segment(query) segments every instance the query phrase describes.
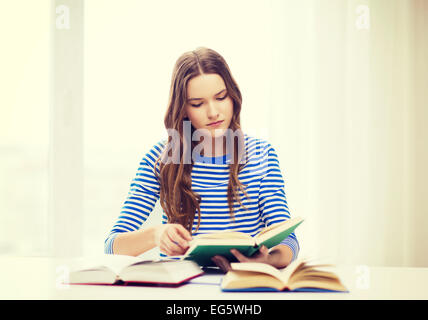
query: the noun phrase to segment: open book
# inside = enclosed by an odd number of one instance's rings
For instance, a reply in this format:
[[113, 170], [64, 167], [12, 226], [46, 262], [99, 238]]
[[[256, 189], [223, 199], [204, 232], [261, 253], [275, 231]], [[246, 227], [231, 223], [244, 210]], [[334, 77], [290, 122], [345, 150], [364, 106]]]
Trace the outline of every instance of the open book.
[[115, 284], [142, 283], [155, 284], [178, 285], [204, 273], [200, 267], [192, 261], [168, 260], [143, 260], [137, 257], [122, 255], [102, 255], [104, 256], [89, 258], [81, 258], [71, 262], [68, 284]]
[[229, 252], [233, 247], [246, 256], [250, 256], [257, 252], [263, 244], [268, 248], [274, 247], [291, 234], [303, 221], [301, 217], [296, 217], [287, 221], [269, 226], [260, 232], [257, 236], [253, 237], [247, 234], [240, 232], [220, 232], [195, 236], [189, 243], [189, 248], [181, 259], [192, 260], [203, 266], [209, 266], [214, 264], [210, 258], [216, 255], [221, 255], [227, 258], [231, 261], [235, 260], [234, 256]]
[[312, 265], [300, 259], [294, 261], [284, 269], [280, 270], [270, 265], [262, 263], [247, 262], [243, 263], [231, 263], [231, 270], [223, 277], [221, 285], [222, 291], [310, 291], [319, 292], [321, 291], [348, 292], [346, 288], [335, 273], [330, 270], [331, 265]]

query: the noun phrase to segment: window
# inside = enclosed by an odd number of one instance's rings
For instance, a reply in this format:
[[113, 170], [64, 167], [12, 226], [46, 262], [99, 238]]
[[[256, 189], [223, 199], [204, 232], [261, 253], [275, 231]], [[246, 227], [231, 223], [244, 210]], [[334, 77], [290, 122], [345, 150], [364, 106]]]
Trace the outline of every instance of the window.
[[[267, 127], [267, 114], [258, 112], [260, 104], [266, 104], [270, 83], [253, 80], [256, 73], [259, 78], [269, 79], [271, 70], [262, 64], [255, 64], [253, 60], [256, 55], [260, 61], [270, 61], [272, 43], [270, 18], [271, 10], [269, 2], [238, 1], [220, 1], [214, 6], [205, 4], [201, 6], [200, 1], [171, 1], [163, 2], [117, 1], [111, 2], [90, 0], [85, 2], [85, 26], [84, 127], [84, 169], [85, 189], [84, 212], [84, 249], [87, 254], [103, 253], [103, 242], [117, 218], [141, 159], [155, 143], [165, 137], [166, 131], [163, 125], [163, 119], [167, 106], [170, 82], [174, 64], [179, 55], [200, 46], [210, 47], [222, 54], [231, 66], [234, 75], [245, 95], [245, 111], [246, 129]], [[160, 223], [162, 209], [158, 201], [148, 223]], [[252, 54], [247, 57], [242, 55], [246, 50]], [[209, 14], [201, 14], [201, 10], [210, 10]], [[240, 11], [239, 24], [235, 22]], [[249, 65], [253, 68], [248, 75]], [[240, 42], [238, 49], [235, 41]]]
[[48, 159], [49, 137], [49, 45], [50, 1], [21, 1], [0, 1], [0, 37], [2, 44], [0, 59], [0, 199], [0, 254], [29, 255], [47, 255], [48, 227]]

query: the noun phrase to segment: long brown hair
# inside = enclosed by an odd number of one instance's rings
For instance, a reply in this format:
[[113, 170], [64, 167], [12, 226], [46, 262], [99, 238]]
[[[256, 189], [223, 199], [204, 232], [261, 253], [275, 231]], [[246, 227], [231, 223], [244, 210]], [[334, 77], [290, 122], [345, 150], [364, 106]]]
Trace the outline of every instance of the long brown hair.
[[[191, 174], [193, 165], [193, 160], [189, 163], [185, 163], [184, 159], [194, 148], [199, 143], [190, 139], [190, 146], [188, 146], [188, 140], [183, 138], [183, 121], [185, 121], [185, 106], [187, 99], [187, 84], [193, 78], [202, 74], [217, 74], [221, 76], [226, 86], [227, 91], [233, 102], [233, 115], [229, 129], [234, 132], [238, 132], [242, 134], [233, 137], [232, 150], [233, 159], [229, 165], [229, 178], [227, 196], [230, 215], [234, 219], [233, 203], [236, 199], [243, 206], [237, 189], [241, 189], [247, 197], [249, 196], [238, 178], [238, 174], [244, 165], [242, 159], [246, 159], [247, 153], [240, 124], [240, 116], [242, 97], [238, 86], [231, 74], [229, 67], [223, 57], [215, 51], [208, 48], [200, 47], [195, 50], [184, 53], [178, 59], [174, 67], [171, 83], [168, 106], [164, 120], [164, 124], [167, 130], [174, 130], [179, 133], [180, 137], [178, 144], [170, 135], [163, 154], [157, 159], [154, 169], [160, 183], [160, 203], [168, 218], [168, 223], [180, 223], [191, 233], [196, 211], [198, 212], [198, 220], [197, 231], [200, 225], [200, 207], [201, 197], [192, 190]], [[175, 155], [179, 154], [179, 163], [167, 163], [160, 161], [168, 156], [166, 150], [172, 151]], [[159, 176], [157, 172], [157, 166], [160, 160]], [[244, 151], [237, 149], [244, 144]], [[195, 129], [191, 125], [191, 137]], [[234, 138], [238, 138], [238, 143], [235, 143]]]

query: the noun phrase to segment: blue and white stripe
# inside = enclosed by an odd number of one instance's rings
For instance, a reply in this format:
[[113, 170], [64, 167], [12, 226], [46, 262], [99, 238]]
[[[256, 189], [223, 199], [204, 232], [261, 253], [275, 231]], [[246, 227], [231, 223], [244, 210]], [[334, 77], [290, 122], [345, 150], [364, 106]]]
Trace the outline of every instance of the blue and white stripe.
[[[192, 174], [192, 190], [201, 196], [201, 219], [199, 228], [196, 232], [197, 222], [197, 213], [195, 217], [192, 232], [192, 236], [218, 231], [239, 231], [255, 236], [265, 227], [290, 219], [290, 215], [285, 194], [284, 183], [277, 155], [272, 145], [266, 141], [245, 135], [245, 145], [248, 151], [248, 156], [244, 167], [238, 175], [240, 182], [245, 185], [249, 198], [240, 192], [241, 200], [247, 211], [235, 201], [234, 210], [234, 220], [230, 217], [227, 199], [227, 191], [230, 159], [228, 155], [214, 158], [208, 157], [198, 157], [193, 165]], [[137, 230], [142, 227], [152, 211], [160, 195], [160, 189], [159, 182], [153, 172], [155, 162], [164, 149], [166, 140], [161, 140], [142, 158], [137, 173], [130, 186], [130, 190], [117, 220], [105, 241], [105, 253], [113, 253], [113, 241], [118, 234]], [[294, 232], [280, 243], [290, 247], [293, 252], [293, 260], [297, 257], [299, 250], [299, 244]], [[162, 217], [162, 223], [167, 223], [167, 217], [164, 211]]]

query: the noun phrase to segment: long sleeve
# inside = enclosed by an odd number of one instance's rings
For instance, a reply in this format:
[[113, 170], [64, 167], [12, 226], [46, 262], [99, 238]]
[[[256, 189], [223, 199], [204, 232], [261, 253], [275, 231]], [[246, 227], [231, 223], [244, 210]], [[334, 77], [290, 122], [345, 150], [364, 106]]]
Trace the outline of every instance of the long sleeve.
[[120, 214], [110, 232], [104, 242], [104, 252], [108, 254], [113, 254], [113, 242], [117, 235], [124, 232], [128, 232], [138, 230], [147, 219], [154, 208], [156, 203], [160, 196], [160, 187], [159, 182], [153, 171], [156, 160], [161, 151], [161, 145], [157, 144], [144, 156], [139, 165], [136, 175], [130, 185], [130, 189], [122, 207]]
[[[262, 157], [263, 164], [266, 169], [260, 183], [259, 200], [259, 206], [260, 214], [264, 223], [268, 226], [290, 219], [290, 214], [286, 198], [284, 180], [280, 168], [278, 157], [273, 147], [268, 143], [263, 156]], [[280, 243], [289, 246], [293, 253], [292, 261], [296, 259], [300, 249], [295, 233], [292, 233]]]

